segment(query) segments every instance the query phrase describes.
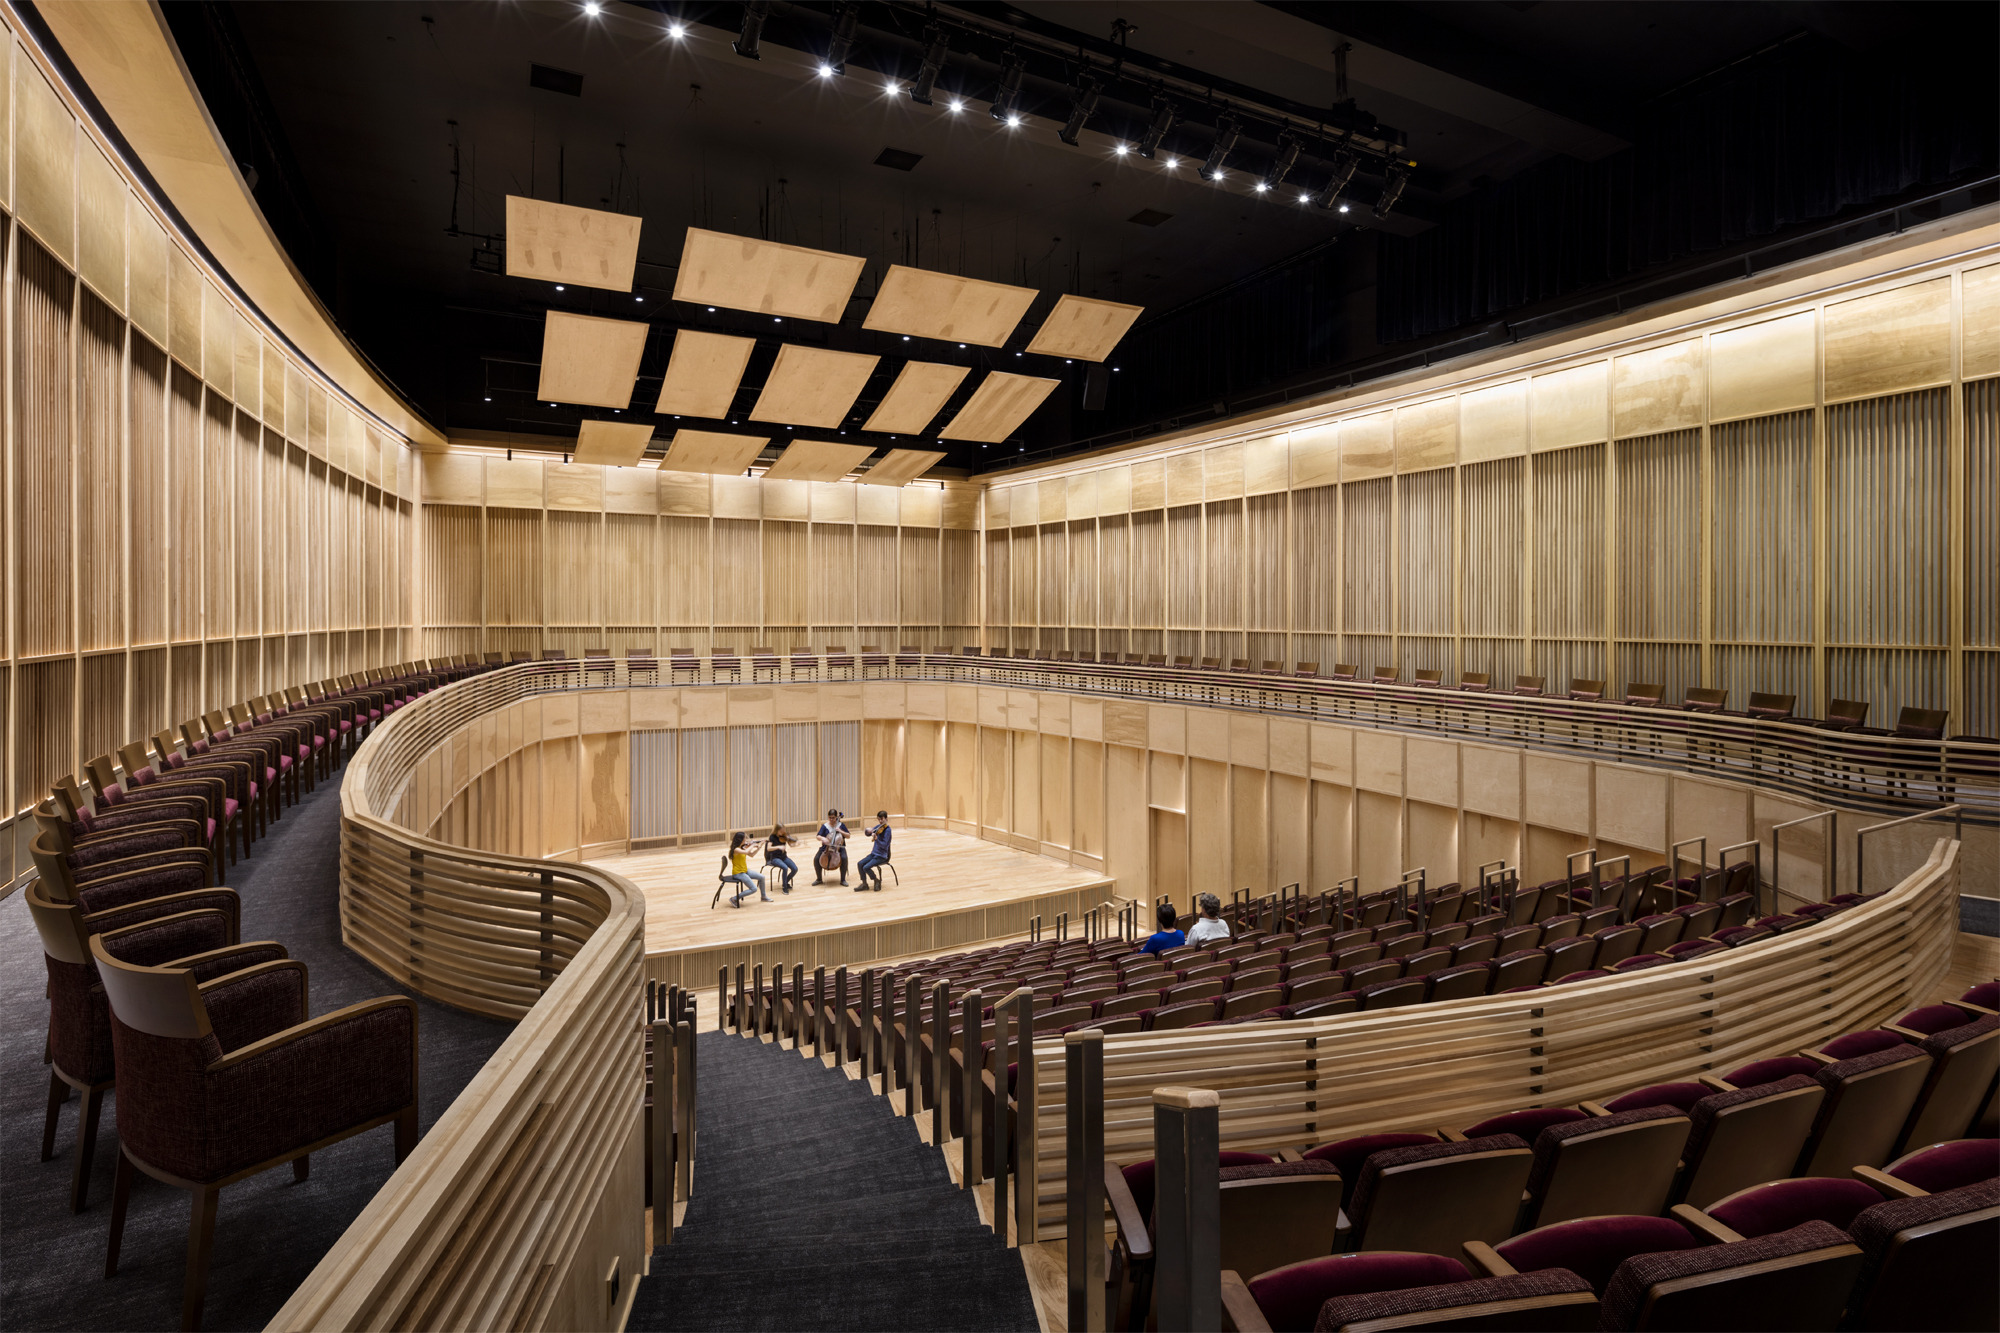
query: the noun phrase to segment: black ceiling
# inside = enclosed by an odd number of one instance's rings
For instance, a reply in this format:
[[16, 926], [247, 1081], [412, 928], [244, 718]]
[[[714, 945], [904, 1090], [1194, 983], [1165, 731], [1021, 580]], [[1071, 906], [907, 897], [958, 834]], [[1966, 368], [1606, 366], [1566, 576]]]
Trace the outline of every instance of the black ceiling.
[[[1621, 151], [1655, 98], [1798, 35], [1894, 54], [1926, 41], [1944, 57], [1967, 49], [1916, 18], [1994, 9], [1987, 5], [1452, 2], [1372, 3], [1038, 0], [933, 7], [863, 0], [843, 73], [818, 76], [844, 6], [771, 3], [755, 61], [731, 50], [748, 5], [605, 3], [595, 16], [579, 0], [167, 3], [168, 20], [225, 139], [255, 176], [255, 194], [300, 268], [365, 352], [439, 427], [573, 438], [580, 412], [534, 399], [543, 314], [550, 306], [648, 320], [655, 326], [633, 407], [649, 407], [676, 327], [714, 327], [761, 337], [738, 408], [746, 406], [779, 344], [769, 321], [670, 301], [684, 228], [698, 226], [866, 256], [869, 268], [839, 326], [785, 326], [786, 338], [883, 354], [883, 368], [855, 411], [864, 415], [907, 355], [1057, 375], [1067, 382], [1013, 442], [952, 448], [951, 464], [973, 468], [1091, 434], [1102, 414], [1082, 411], [1083, 368], [1017, 354], [1042, 314], [1065, 291], [1143, 304], [1152, 319], [1305, 255], [1357, 293], [1374, 286], [1372, 244], [1333, 245], [1361, 229], [1415, 236], [1467, 197], [1556, 158], [1589, 163]], [[563, 292], [491, 271], [509, 193], [644, 216], [636, 292]], [[1037, 287], [1043, 294], [1013, 343], [997, 351], [915, 344], [862, 331], [867, 300], [892, 262]], [[1328, 356], [1373, 345], [1373, 297], [1327, 307]], [[1298, 190], [1317, 191], [1344, 152], [1359, 159], [1346, 216], [1298, 202]], [[1155, 162], [1111, 153], [1116, 140], [1137, 141], [1162, 96], [1180, 118]], [[988, 111], [1006, 65], [1021, 64], [1023, 125], [1010, 130]], [[1203, 182], [1195, 169], [1227, 116], [1240, 132], [1220, 182]], [[904, 91], [939, 35], [949, 50], [930, 107]], [[1057, 139], [1081, 78], [1100, 89], [1079, 145]], [[1270, 167], [1284, 133], [1301, 147], [1285, 187], [1260, 196], [1249, 188]], [[1414, 162], [1407, 188], [1385, 219], [1371, 213], [1393, 163]]]

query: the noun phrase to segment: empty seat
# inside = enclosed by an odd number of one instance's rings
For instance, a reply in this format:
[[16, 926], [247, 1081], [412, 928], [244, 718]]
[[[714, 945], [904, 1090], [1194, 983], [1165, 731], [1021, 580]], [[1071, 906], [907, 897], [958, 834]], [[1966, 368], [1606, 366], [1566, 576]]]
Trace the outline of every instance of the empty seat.
[[1261, 1272], [1245, 1281], [1237, 1270], [1224, 1270], [1221, 1298], [1230, 1324], [1240, 1333], [1256, 1330], [1312, 1330], [1323, 1306], [1336, 1297], [1395, 1291], [1470, 1280], [1471, 1275], [1460, 1261], [1440, 1255], [1380, 1252], [1317, 1257]]
[[1991, 1180], [1945, 1192], [1882, 1202], [1861, 1213], [1847, 1231], [1864, 1256], [1851, 1293], [1844, 1328], [1856, 1330], [1988, 1330], [2000, 1325], [2000, 1286], [1991, 1280], [1994, 1253], [2000, 1249], [2000, 1183]]
[[1813, 1075], [1827, 1092], [1794, 1174], [1815, 1177], [1845, 1176], [1854, 1166], [1878, 1166], [1889, 1161], [1928, 1075], [1931, 1061], [1918, 1049], [1901, 1043], [1863, 1055], [1830, 1063]]
[[1673, 1200], [1700, 1207], [1753, 1184], [1788, 1176], [1804, 1146], [1826, 1091], [1809, 1076], [1795, 1074], [1770, 1083], [1716, 1092], [1696, 1102], [1690, 1113], [1692, 1124]]
[[1866, 1183], [1852, 1178], [1807, 1177], [1763, 1183], [1743, 1189], [1698, 1211], [1684, 1204], [1676, 1206], [1675, 1215], [1712, 1233], [1717, 1225], [1734, 1234], [1722, 1238], [1753, 1238], [1784, 1231], [1815, 1219], [1846, 1230], [1858, 1214], [1882, 1202], [1882, 1195]]
[[1512, 1232], [1523, 1187], [1532, 1164], [1532, 1152], [1521, 1138], [1504, 1134], [1461, 1141], [1392, 1148], [1373, 1153], [1364, 1160], [1348, 1211], [1350, 1226], [1344, 1245], [1349, 1250], [1400, 1250], [1456, 1256], [1465, 1240], [1499, 1241]]
[[1928, 1146], [1903, 1156], [1878, 1171], [1864, 1166], [1854, 1168], [1854, 1174], [1890, 1196], [1942, 1192], [2000, 1177], [2000, 1139], [1962, 1139]]
[[1677, 1251], [1703, 1244], [1705, 1239], [1675, 1219], [1646, 1215], [1611, 1215], [1591, 1217], [1536, 1227], [1490, 1247], [1477, 1241], [1465, 1246], [1472, 1266], [1492, 1276], [1562, 1269], [1575, 1273], [1601, 1295], [1621, 1263], [1634, 1255]]
[[1373, 1294], [1336, 1297], [1324, 1303], [1314, 1327], [1344, 1333], [1393, 1328], [1478, 1329], [1534, 1329], [1554, 1333], [1598, 1328], [1599, 1302], [1582, 1277], [1563, 1269], [1511, 1276], [1488, 1278]]
[[1656, 1215], [1666, 1207], [1693, 1122], [1674, 1108], [1653, 1106], [1547, 1126], [1533, 1140], [1534, 1161], [1518, 1226], [1525, 1228], [1594, 1216], [1619, 1214]]
[[1965, 1136], [1989, 1096], [2000, 1067], [2000, 1016], [1985, 1014], [1973, 1022], [1924, 1037], [1919, 1048], [1934, 1061], [1899, 1147], [1916, 1147]]
[[1622, 1262], [1604, 1292], [1599, 1328], [1606, 1330], [1667, 1329], [1835, 1329], [1861, 1265], [1862, 1252], [1842, 1231], [1823, 1222], [1809, 1222], [1790, 1230], [1751, 1240], [1636, 1256]]

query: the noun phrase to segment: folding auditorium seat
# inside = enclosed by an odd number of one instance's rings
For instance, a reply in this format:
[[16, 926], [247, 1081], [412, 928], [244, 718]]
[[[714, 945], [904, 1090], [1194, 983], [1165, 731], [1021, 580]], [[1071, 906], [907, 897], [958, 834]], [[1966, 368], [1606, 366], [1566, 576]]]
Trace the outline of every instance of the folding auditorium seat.
[[1581, 1116], [1571, 1121], [1547, 1125], [1532, 1138], [1534, 1158], [1517, 1227], [1523, 1229], [1609, 1214], [1656, 1215], [1665, 1209], [1692, 1126], [1691, 1118], [1670, 1107], [1652, 1106], [1599, 1117]]
[[1991, 1280], [1994, 1253], [2000, 1249], [2000, 1182], [1989, 1180], [1952, 1190], [1879, 1203], [1859, 1214], [1847, 1232], [1863, 1253], [1862, 1268], [1853, 1286], [1843, 1328], [1858, 1330], [1990, 1330], [2000, 1325], [2000, 1286]]
[[1697, 1100], [1689, 1110], [1692, 1126], [1671, 1201], [1700, 1207], [1753, 1184], [1789, 1176], [1805, 1144], [1825, 1095], [1825, 1088], [1804, 1074], [1793, 1074], [1771, 1082], [1743, 1087], [1704, 1077], [1702, 1084], [1723, 1089]]
[[1600, 701], [1603, 697], [1606, 682], [1601, 680], [1573, 679], [1566, 697], [1572, 701]]
[[1918, 1047], [1933, 1060], [1930, 1072], [1897, 1148], [1903, 1150], [1964, 1136], [1987, 1104], [2000, 1069], [2000, 1017], [1989, 1013], [1961, 1026], [1923, 1036]]
[[1558, 981], [1567, 976], [1589, 970], [1596, 966], [1601, 943], [1596, 937], [1578, 936], [1556, 941], [1540, 950], [1548, 961], [1543, 979], [1551, 983]]
[[1804, 1177], [1762, 1183], [1740, 1190], [1699, 1210], [1684, 1204], [1674, 1206], [1673, 1216], [1713, 1241], [1724, 1242], [1775, 1234], [1815, 1220], [1846, 1230], [1860, 1213], [1883, 1202], [1883, 1196], [1864, 1182], [1849, 1178]]
[[1812, 1177], [1843, 1176], [1854, 1166], [1879, 1166], [1889, 1161], [1930, 1072], [1931, 1060], [1918, 1048], [1900, 1043], [1865, 1054], [1831, 1061], [1812, 1076], [1827, 1092], [1794, 1173]]
[[1835, 1329], [1861, 1266], [1862, 1253], [1839, 1228], [1816, 1221], [1756, 1239], [1634, 1256], [1621, 1263], [1604, 1291], [1599, 1328], [1606, 1330], [1673, 1329]]
[[1426, 1002], [1438, 1002], [1487, 995], [1493, 972], [1484, 962], [1474, 962], [1445, 968], [1429, 974]]
[[1689, 687], [1684, 691], [1683, 711], [1720, 714], [1726, 712], [1727, 690], [1696, 687]]
[[1428, 985], [1421, 977], [1383, 981], [1357, 988], [1364, 1010], [1373, 1011], [1410, 1006], [1423, 1003]]
[[1676, 1252], [1707, 1243], [1706, 1238], [1675, 1219], [1649, 1215], [1601, 1215], [1550, 1224], [1526, 1231], [1493, 1245], [1470, 1241], [1464, 1248], [1472, 1271], [1495, 1277], [1562, 1269], [1575, 1274], [1600, 1296], [1621, 1264], [1635, 1255]]
[[1497, 995], [1520, 987], [1539, 985], [1545, 978], [1550, 962], [1549, 955], [1541, 949], [1525, 949], [1502, 955], [1491, 962], [1492, 976], [1489, 993]]
[[1313, 1329], [1322, 1306], [1335, 1297], [1431, 1286], [1470, 1280], [1471, 1275], [1459, 1261], [1439, 1255], [1375, 1252], [1316, 1257], [1263, 1271], [1246, 1280], [1234, 1269], [1223, 1271], [1222, 1299], [1228, 1324], [1240, 1333]]
[[1460, 1141], [1387, 1148], [1370, 1153], [1362, 1163], [1346, 1214], [1348, 1220], [1341, 1246], [1345, 1251], [1400, 1250], [1455, 1256], [1465, 1240], [1497, 1241], [1511, 1234], [1533, 1156], [1527, 1144], [1515, 1135], [1503, 1134]]
[[1489, 692], [1491, 688], [1490, 673], [1472, 672], [1461, 672], [1458, 685], [1459, 690], [1465, 692]]

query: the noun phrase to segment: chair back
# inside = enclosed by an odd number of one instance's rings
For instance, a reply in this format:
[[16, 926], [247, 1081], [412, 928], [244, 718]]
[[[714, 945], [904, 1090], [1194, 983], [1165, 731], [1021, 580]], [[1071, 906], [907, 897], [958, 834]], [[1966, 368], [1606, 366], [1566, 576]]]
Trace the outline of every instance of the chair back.
[[1846, 1177], [1855, 1166], [1879, 1167], [1888, 1162], [1930, 1073], [1932, 1061], [1915, 1046], [1900, 1045], [1826, 1066], [1814, 1076], [1827, 1092], [1796, 1174], [1812, 1177]]
[[1727, 690], [1696, 687], [1689, 687], [1684, 694], [1685, 707], [1691, 711], [1718, 713], [1723, 711], [1726, 704]]
[[1340, 1213], [1341, 1176], [1331, 1162], [1281, 1162], [1263, 1166], [1237, 1166], [1220, 1168], [1219, 1200], [1221, 1267], [1255, 1271], [1324, 1256], [1332, 1251]]
[[72, 850], [74, 843], [71, 820], [63, 815], [53, 796], [37, 805], [32, 812], [39, 836], [47, 837], [56, 851], [67, 852]]
[[1990, 1181], [1942, 1194], [1887, 1201], [1864, 1210], [1847, 1229], [1864, 1253], [1863, 1271], [1850, 1299], [1847, 1327], [1859, 1329], [1982, 1329], [2000, 1326], [2000, 1285], [1974, 1277], [1992, 1269], [1992, 1256], [2000, 1250], [2000, 1182]]
[[202, 719], [211, 737], [220, 738], [229, 730], [228, 720], [221, 710], [213, 710], [203, 715]]
[[1541, 1226], [1588, 1217], [1623, 1215], [1656, 1216], [1665, 1211], [1692, 1123], [1688, 1117], [1665, 1107], [1650, 1107], [1548, 1127], [1535, 1140], [1535, 1165], [1528, 1184], [1532, 1214], [1528, 1226]]
[[1693, 1329], [1784, 1328], [1829, 1329], [1837, 1327], [1862, 1263], [1862, 1253], [1841, 1230], [1819, 1220], [1786, 1231], [1734, 1243], [1635, 1256], [1622, 1263], [1604, 1292], [1601, 1329]]
[[1897, 722], [1892, 734], [1898, 737], [1933, 739], [1941, 738], [1948, 715], [1947, 710], [1941, 710], [1906, 707], [1900, 710]]
[[40, 883], [30, 883], [24, 891], [24, 896], [45, 954], [59, 962], [77, 966], [87, 965], [91, 961], [88, 947], [89, 933], [84, 924], [82, 909], [76, 903], [46, 896]]
[[166, 765], [181, 747], [181, 741], [170, 728], [164, 728], [153, 736], [153, 744], [162, 764]]
[[1898, 1147], [1898, 1152], [1964, 1137], [1975, 1116], [1979, 1113], [2000, 1069], [2000, 1017], [1986, 1015], [1965, 1026], [1940, 1032], [1925, 1038], [1921, 1048], [1932, 1057], [1933, 1065]]
[[64, 854], [54, 846], [46, 833], [38, 833], [31, 842], [31, 857], [48, 896], [59, 901], [74, 902], [76, 895], [76, 883]]
[[129, 780], [142, 771], [154, 767], [154, 761], [145, 741], [141, 740], [127, 743], [119, 748], [119, 757]]
[[1694, 1130], [1690, 1136], [1678, 1200], [1699, 1208], [1755, 1184], [1788, 1177], [1804, 1146], [1825, 1096], [1824, 1088], [1801, 1074], [1774, 1083], [1718, 1093], [1702, 1099], [1693, 1109]]
[[[1572, 681], [1567, 697], [1572, 700], [1593, 701], [1602, 699], [1606, 682], [1602, 680], [1577, 679]], [[1633, 690], [1644, 688], [1635, 686]]]
[[1829, 703], [1827, 711], [1827, 722], [1843, 727], [1857, 727], [1865, 724], [1870, 705], [1864, 701], [1834, 699]]
[[1352, 664], [1336, 663], [1333, 669], [1332, 679], [1342, 681], [1351, 681], [1356, 679], [1359, 671], [1358, 664]]
[[1364, 1164], [1352, 1198], [1350, 1248], [1359, 1251], [1396, 1250], [1460, 1257], [1464, 1241], [1476, 1240], [1495, 1245], [1512, 1233], [1534, 1154], [1517, 1136], [1498, 1135], [1464, 1142], [1391, 1149], [1372, 1155]]
[[1459, 680], [1459, 688], [1464, 691], [1482, 692], [1490, 690], [1491, 684], [1490, 673], [1478, 672], [1461, 672]]
[[120, 960], [110, 954], [99, 937], [90, 938], [90, 951], [115, 1019], [127, 1027], [149, 1035], [174, 1040], [193, 1040], [208, 1036], [212, 1030], [193, 970], [168, 967], [144, 967]]
[[1420, 669], [1415, 672], [1414, 679], [1414, 684], [1427, 687], [1442, 687], [1442, 670]]
[[1373, 673], [1373, 684], [1393, 684], [1398, 682], [1400, 675], [1400, 668], [1396, 666], [1377, 666]]
[[113, 758], [108, 754], [102, 754], [86, 762], [86, 770], [94, 788], [101, 799], [108, 790], [120, 786]]
[[1793, 712], [1796, 700], [1796, 695], [1757, 692], [1752, 691], [1747, 712], [1753, 717], [1770, 720], [1789, 718]]
[[1310, 661], [1300, 660], [1295, 663], [1293, 674], [1298, 677], [1307, 678], [1316, 678], [1319, 674], [1319, 664], [1317, 660]]

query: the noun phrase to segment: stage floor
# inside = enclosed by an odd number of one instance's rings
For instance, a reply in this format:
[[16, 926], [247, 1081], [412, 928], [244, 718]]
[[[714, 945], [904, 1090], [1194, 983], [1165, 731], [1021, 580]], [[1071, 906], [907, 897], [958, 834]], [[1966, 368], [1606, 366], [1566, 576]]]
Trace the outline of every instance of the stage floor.
[[[1100, 873], [964, 835], [933, 829], [896, 829], [894, 874], [885, 874], [883, 892], [857, 892], [841, 887], [836, 876], [815, 887], [808, 855], [817, 847], [809, 835], [792, 851], [801, 868], [790, 896], [779, 891], [782, 874], [767, 874], [771, 902], [761, 902], [754, 893], [737, 910], [728, 906], [733, 884], [711, 910], [723, 844], [595, 857], [590, 862], [638, 884], [646, 896], [646, 948], [649, 955], [774, 942], [897, 923], [1100, 887], [1109, 895], [1113, 881]], [[860, 883], [854, 868], [866, 846], [858, 832], [850, 842], [850, 881]], [[753, 869], [762, 870], [761, 851], [749, 858]]]

